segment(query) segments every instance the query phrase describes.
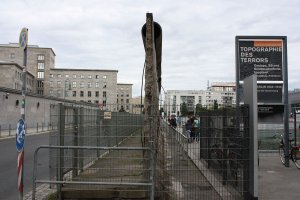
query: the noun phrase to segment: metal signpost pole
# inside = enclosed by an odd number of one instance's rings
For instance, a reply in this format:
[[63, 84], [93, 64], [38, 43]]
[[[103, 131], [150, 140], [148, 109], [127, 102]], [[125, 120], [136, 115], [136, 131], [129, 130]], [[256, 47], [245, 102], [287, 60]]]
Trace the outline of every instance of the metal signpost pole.
[[22, 80], [22, 95], [21, 116], [21, 120], [19, 120], [17, 132], [16, 142], [18, 153], [18, 184], [19, 196], [19, 200], [23, 200], [23, 186], [24, 166], [24, 141], [26, 132], [25, 121], [25, 110], [26, 90], [27, 70], [27, 66], [26, 68], [27, 62], [27, 51], [28, 33], [28, 29], [24, 27], [21, 31], [19, 39], [19, 42], [20, 48], [24, 49], [23, 67]]

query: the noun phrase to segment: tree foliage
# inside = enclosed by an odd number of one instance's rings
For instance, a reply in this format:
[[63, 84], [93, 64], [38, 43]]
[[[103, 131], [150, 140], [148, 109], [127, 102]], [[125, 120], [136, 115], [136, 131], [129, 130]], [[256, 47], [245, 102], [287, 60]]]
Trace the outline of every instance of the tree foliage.
[[180, 111], [182, 116], [188, 116], [188, 111], [186, 103], [185, 102], [181, 104], [180, 107]]

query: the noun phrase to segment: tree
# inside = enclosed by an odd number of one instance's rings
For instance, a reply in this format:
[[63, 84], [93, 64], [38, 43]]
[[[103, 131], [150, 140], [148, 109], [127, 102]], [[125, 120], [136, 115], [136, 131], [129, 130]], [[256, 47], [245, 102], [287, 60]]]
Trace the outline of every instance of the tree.
[[214, 100], [214, 102], [213, 109], [216, 110], [218, 109], [218, 104], [217, 100]]
[[202, 107], [202, 104], [198, 104], [200, 103], [196, 104], [196, 108], [195, 115], [198, 116], [199, 116], [201, 112], [203, 112], [207, 110], [205, 107]]
[[186, 102], [182, 103], [180, 107], [180, 111], [182, 116], [188, 116], [188, 111], [186, 103], [184, 103]]

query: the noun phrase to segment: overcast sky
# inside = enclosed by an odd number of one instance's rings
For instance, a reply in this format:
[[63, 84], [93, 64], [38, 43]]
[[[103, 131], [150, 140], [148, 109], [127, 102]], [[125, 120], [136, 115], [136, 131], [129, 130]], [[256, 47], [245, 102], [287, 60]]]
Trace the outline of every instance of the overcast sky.
[[118, 83], [133, 83], [133, 96], [140, 95], [142, 72], [145, 56], [141, 34], [141, 29], [145, 21], [147, 11], [153, 13], [154, 20], [160, 24], [163, 32], [162, 55], [162, 84], [165, 90], [171, 90], [206, 89], [207, 81], [213, 82], [224, 81], [235, 82], [235, 35], [256, 35], [287, 36], [288, 48], [289, 89], [300, 88], [300, 72], [299, 67], [300, 59], [300, 1], [296, 0], [250, 0], [165, 0], [156, 1], [152, 0], [67, 0], [1, 0], [0, 7], [0, 43], [18, 42], [20, 30], [26, 26], [29, 30], [29, 44], [52, 48], [56, 54], [56, 68], [82, 68], [111, 69], [118, 70]]

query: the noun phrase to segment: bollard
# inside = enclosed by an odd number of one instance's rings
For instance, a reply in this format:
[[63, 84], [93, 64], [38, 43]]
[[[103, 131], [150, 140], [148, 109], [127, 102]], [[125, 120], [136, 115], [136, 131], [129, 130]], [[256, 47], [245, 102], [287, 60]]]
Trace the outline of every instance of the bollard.
[[9, 137], [11, 134], [11, 124], [9, 124]]
[[36, 132], [38, 133], [38, 121], [37, 124], [37, 128]]

